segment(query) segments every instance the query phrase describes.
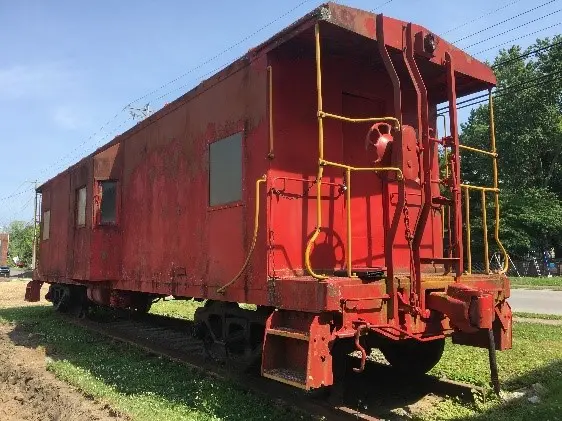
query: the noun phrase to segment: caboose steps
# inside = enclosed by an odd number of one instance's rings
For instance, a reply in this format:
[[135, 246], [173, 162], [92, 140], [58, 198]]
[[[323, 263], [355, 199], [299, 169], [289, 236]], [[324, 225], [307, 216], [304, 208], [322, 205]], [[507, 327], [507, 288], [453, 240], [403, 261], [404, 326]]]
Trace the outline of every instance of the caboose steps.
[[289, 338], [302, 340], [305, 341], [309, 341], [309, 337], [308, 332], [304, 332], [289, 328], [283, 327], [275, 328], [267, 329], [266, 334], [271, 335], [275, 335]]
[[329, 342], [331, 338], [330, 327], [328, 320], [324, 320], [324, 316], [312, 313], [294, 311], [276, 310], [267, 318], [262, 359], [262, 376], [306, 390], [332, 385], [333, 381], [332, 368], [332, 360], [329, 348]]

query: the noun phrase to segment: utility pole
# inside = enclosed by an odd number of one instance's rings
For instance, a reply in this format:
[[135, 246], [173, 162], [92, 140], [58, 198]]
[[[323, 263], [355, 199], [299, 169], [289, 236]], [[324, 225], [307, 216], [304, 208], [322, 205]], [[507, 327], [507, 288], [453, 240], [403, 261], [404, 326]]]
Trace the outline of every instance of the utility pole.
[[38, 182], [39, 181], [35, 180], [34, 185], [34, 193], [35, 197], [34, 204], [34, 222], [32, 250], [32, 270], [36, 270], [37, 244], [37, 234], [38, 222], [37, 218], [38, 206], [38, 197], [37, 192]]

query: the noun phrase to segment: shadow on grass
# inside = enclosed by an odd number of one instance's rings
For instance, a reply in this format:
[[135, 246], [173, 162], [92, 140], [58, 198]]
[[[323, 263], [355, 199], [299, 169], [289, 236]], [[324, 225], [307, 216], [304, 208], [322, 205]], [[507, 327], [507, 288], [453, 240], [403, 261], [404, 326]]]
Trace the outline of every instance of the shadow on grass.
[[[233, 420], [286, 420], [305, 419], [301, 414], [285, 411], [268, 399], [244, 392], [231, 382], [216, 379], [183, 365], [147, 353], [135, 347], [113, 341], [74, 325], [48, 307], [39, 306], [0, 309], [0, 321], [8, 321], [17, 325], [10, 335], [15, 344], [30, 347], [44, 346], [48, 356], [54, 360], [49, 367], [59, 376], [97, 398], [105, 398], [117, 409], [130, 413], [138, 420], [222, 419]], [[562, 360], [532, 370], [521, 376], [513, 378], [503, 386], [507, 389], [513, 390], [539, 383], [547, 389], [539, 403], [531, 404], [525, 397], [480, 413], [469, 419], [484, 420], [552, 420], [561, 419], [562, 409]], [[408, 405], [412, 397], [420, 394], [412, 388], [392, 388], [382, 377], [370, 376], [371, 383], [357, 382], [354, 387], [346, 391], [346, 395], [363, 411], [362, 405], [368, 406], [368, 412], [375, 414], [385, 407]], [[447, 413], [449, 418], [459, 418]]]
[[[501, 420], [512, 421], [519, 420], [523, 421], [532, 420], [562, 420], [562, 361], [558, 360], [510, 380], [504, 386], [509, 390], [515, 390], [519, 389], [531, 392], [522, 398], [516, 399], [499, 407], [496, 407], [470, 419], [482, 421], [487, 420]], [[538, 383], [541, 387], [541, 391], [538, 394], [533, 391], [532, 386]], [[537, 403], [530, 402], [528, 398], [532, 396], [537, 396], [541, 400]]]
[[206, 419], [250, 420], [265, 419], [286, 420], [307, 419], [300, 414], [284, 410], [272, 402], [252, 394], [246, 393], [230, 382], [216, 379], [183, 365], [144, 352], [135, 347], [107, 339], [70, 323], [50, 308], [37, 306], [5, 309], [0, 309], [0, 319], [14, 323], [16, 327], [9, 335], [15, 344], [34, 348], [40, 346], [45, 348], [47, 356], [53, 360], [48, 369], [94, 397], [107, 399], [116, 409], [130, 413], [137, 419], [143, 420]]

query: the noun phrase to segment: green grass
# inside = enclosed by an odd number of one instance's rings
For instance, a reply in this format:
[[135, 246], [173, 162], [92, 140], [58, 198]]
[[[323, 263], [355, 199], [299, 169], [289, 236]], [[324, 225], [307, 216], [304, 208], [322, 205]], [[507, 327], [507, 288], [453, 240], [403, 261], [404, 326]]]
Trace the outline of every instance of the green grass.
[[526, 318], [530, 318], [548, 320], [562, 320], [562, 315], [541, 314], [537, 313], [515, 312], [513, 314], [514, 317]]
[[[546, 394], [540, 396], [541, 402], [533, 405], [525, 398], [505, 404], [500, 403], [496, 398], [478, 399], [476, 403], [469, 405], [450, 399], [445, 400], [418, 417], [424, 420], [442, 420], [463, 419], [486, 420], [562, 420], [562, 326], [551, 326], [528, 323], [517, 323], [513, 325], [514, 333], [513, 349], [497, 353], [498, 364], [502, 389], [510, 391], [529, 387], [538, 382], [547, 389]], [[444, 355], [439, 364], [432, 370], [432, 374], [489, 388], [489, 371], [487, 350], [453, 345], [449, 342], [446, 347]]]
[[[216, 420], [283, 420], [306, 419], [303, 415], [283, 410], [264, 397], [246, 393], [230, 382], [217, 380], [189, 367], [146, 353], [135, 347], [110, 340], [68, 322], [49, 307], [33, 307], [0, 309], [0, 323], [15, 323], [17, 329], [34, 334], [38, 345], [45, 347], [49, 361], [47, 368], [60, 378], [77, 387], [86, 394], [108, 403], [116, 410], [128, 415], [135, 421]], [[169, 313], [177, 311], [183, 314], [185, 302], [165, 303], [155, 307]]]
[[[193, 320], [195, 311], [200, 307], [204, 305], [204, 302], [199, 302], [192, 300], [175, 300], [161, 300], [153, 304], [150, 310], [150, 313], [183, 319]], [[256, 305], [239, 303], [241, 308], [249, 310], [256, 310]]]
[[[55, 375], [82, 390], [86, 394], [108, 403], [114, 408], [138, 421], [181, 420], [294, 420], [304, 416], [283, 410], [264, 397], [243, 392], [230, 382], [217, 380], [189, 367], [150, 355], [134, 347], [109, 340], [69, 323], [48, 307], [0, 309], [0, 323], [15, 323], [17, 329], [36, 334], [37, 345], [44, 346], [50, 359], [48, 367]], [[525, 399], [502, 405], [498, 400], [488, 397], [485, 402], [480, 396], [474, 404], [461, 403], [453, 399], [446, 399], [416, 417], [423, 420], [473, 419], [478, 420], [562, 420], [562, 327], [527, 323], [515, 323], [513, 350], [498, 353], [500, 379], [504, 390], [512, 391], [539, 383], [547, 389], [539, 404], [531, 404]], [[432, 370], [432, 374], [489, 388], [489, 379], [487, 351], [483, 349], [457, 346], [448, 342], [441, 362]], [[200, 304], [190, 301], [165, 301], [154, 304], [153, 313], [189, 318]], [[525, 313], [525, 317], [545, 316]]]
[[509, 277], [512, 288], [525, 288], [538, 289], [547, 288], [558, 289], [562, 289], [562, 277], [553, 277], [549, 278], [545, 277], [514, 277]]
[[172, 317], [190, 320], [193, 320], [194, 314], [197, 309], [203, 305], [203, 303], [192, 300], [160, 300], [152, 305], [149, 313]]

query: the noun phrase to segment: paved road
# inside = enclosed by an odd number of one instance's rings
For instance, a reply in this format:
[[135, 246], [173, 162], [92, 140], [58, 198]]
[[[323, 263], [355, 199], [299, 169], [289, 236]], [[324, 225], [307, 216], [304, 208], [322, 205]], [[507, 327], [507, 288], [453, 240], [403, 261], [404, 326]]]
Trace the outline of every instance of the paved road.
[[562, 315], [562, 291], [544, 290], [516, 289], [512, 289], [509, 301], [513, 311], [547, 314], [555, 314]]

